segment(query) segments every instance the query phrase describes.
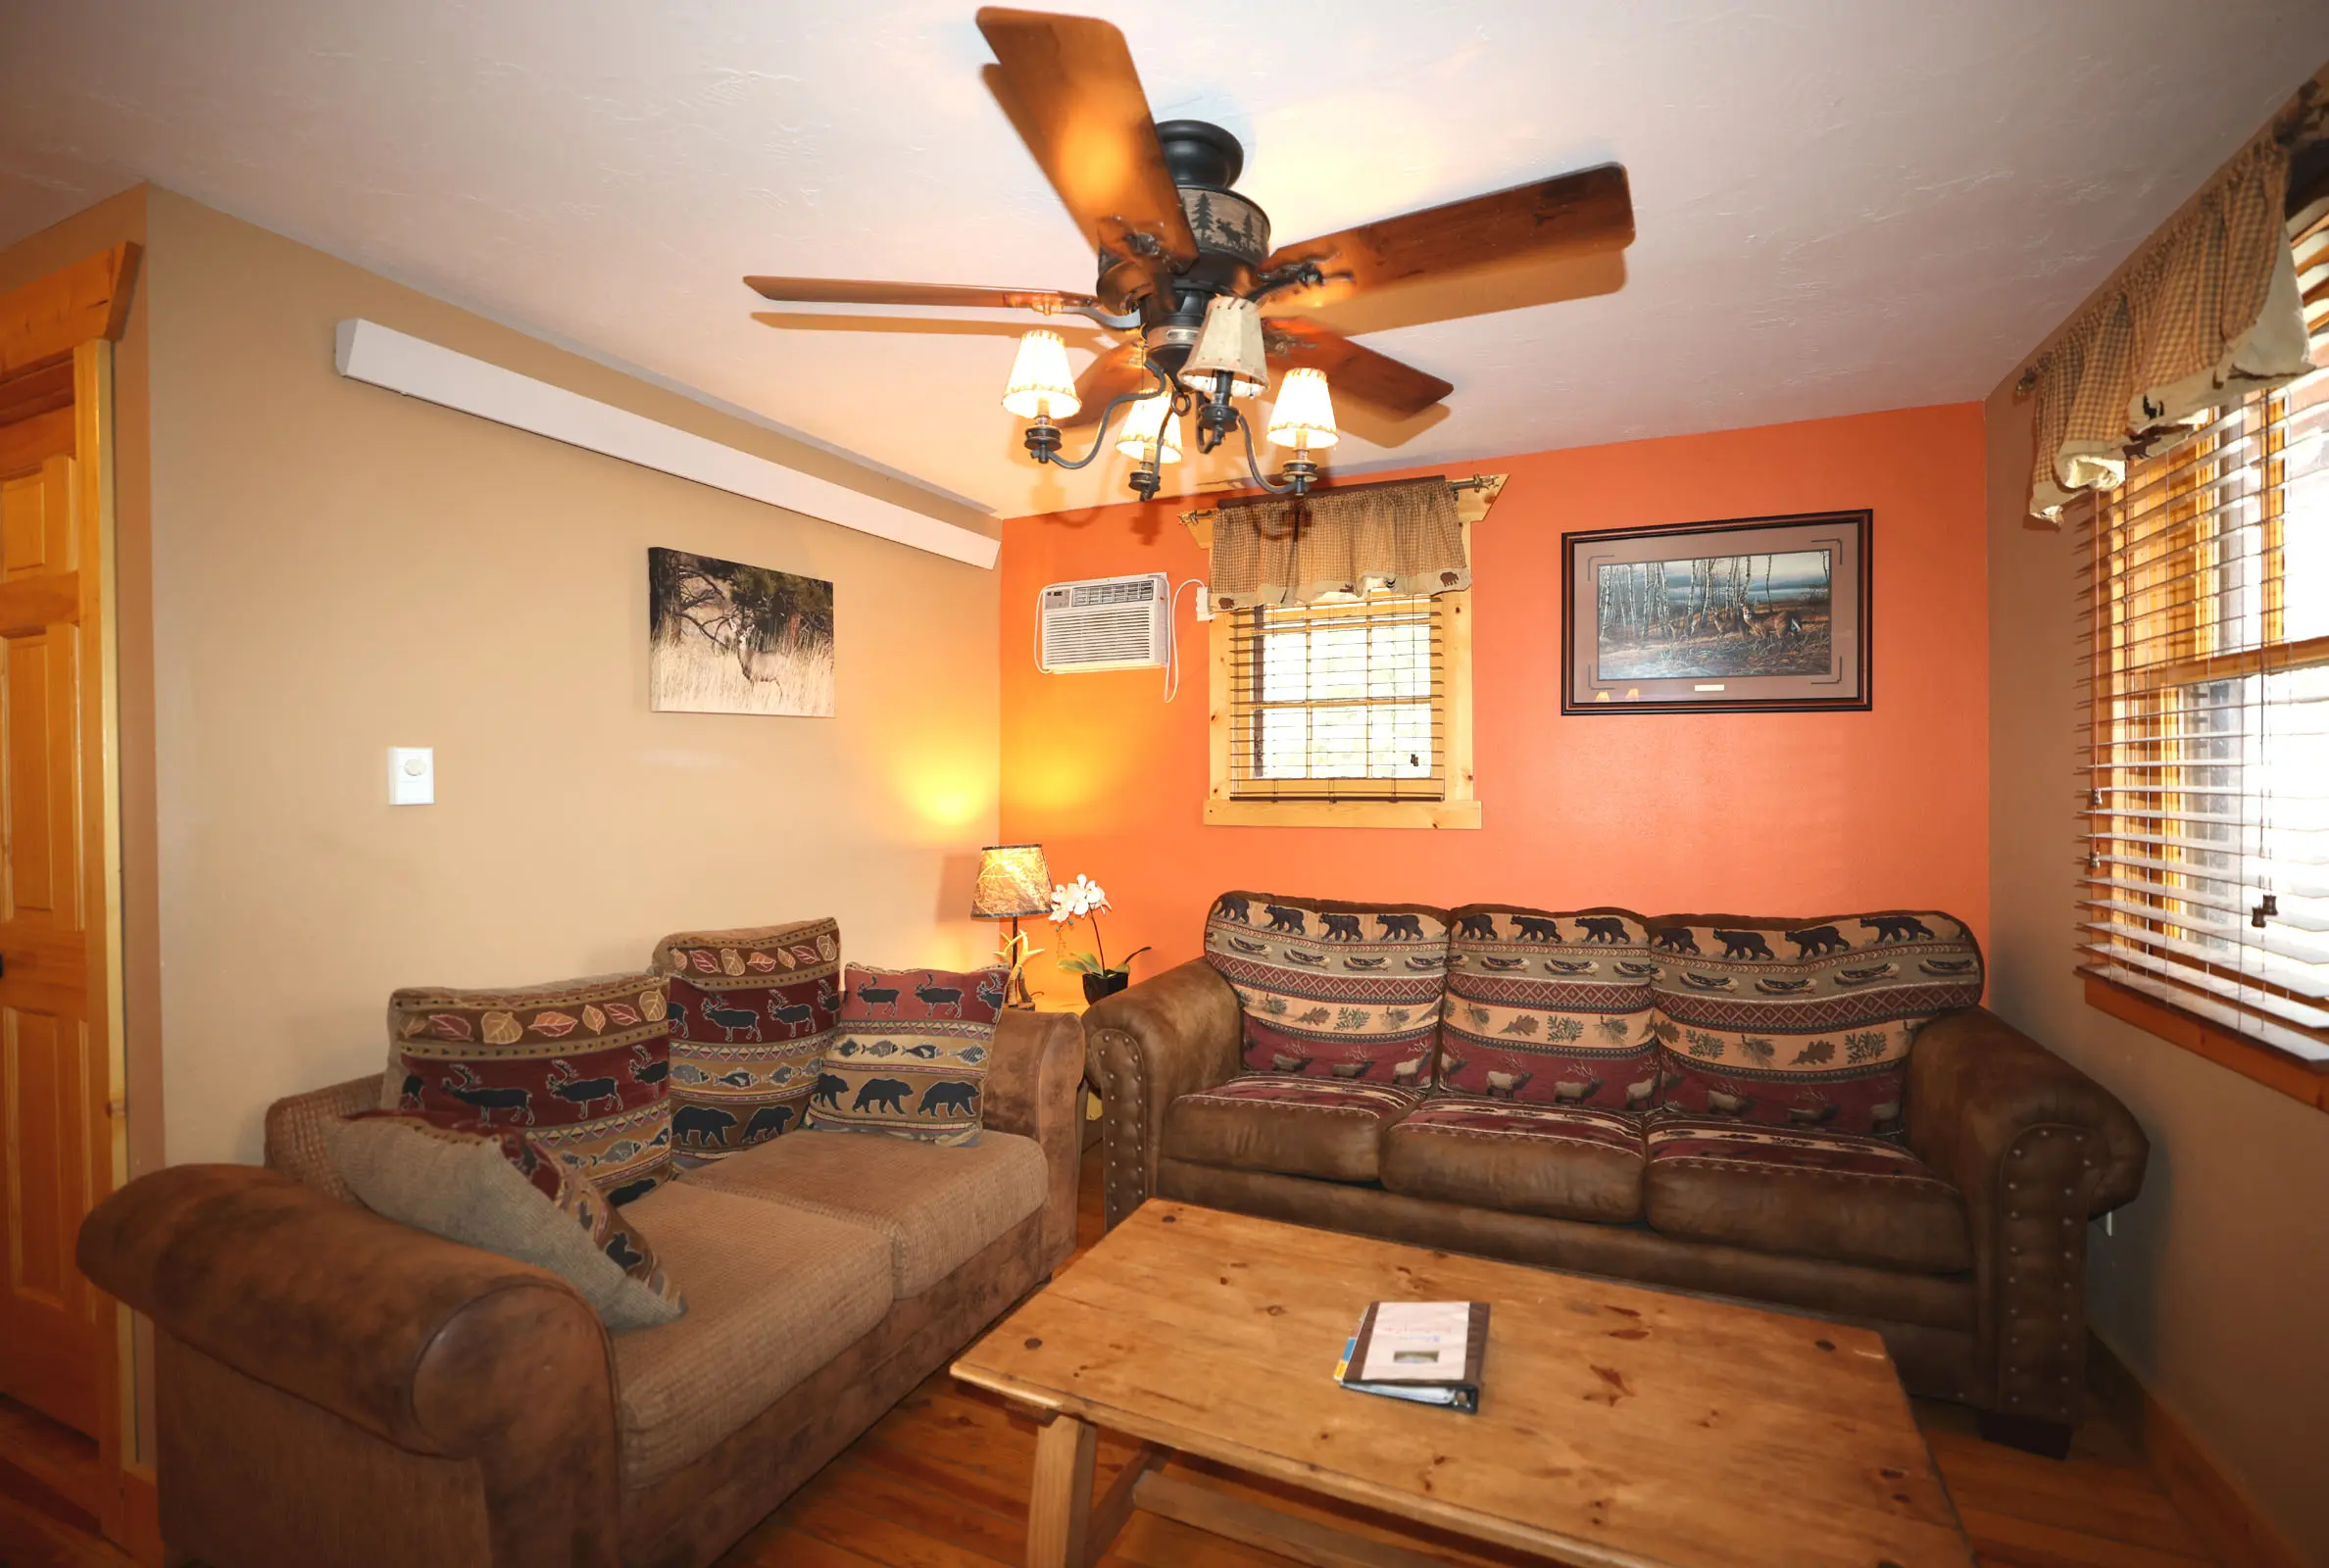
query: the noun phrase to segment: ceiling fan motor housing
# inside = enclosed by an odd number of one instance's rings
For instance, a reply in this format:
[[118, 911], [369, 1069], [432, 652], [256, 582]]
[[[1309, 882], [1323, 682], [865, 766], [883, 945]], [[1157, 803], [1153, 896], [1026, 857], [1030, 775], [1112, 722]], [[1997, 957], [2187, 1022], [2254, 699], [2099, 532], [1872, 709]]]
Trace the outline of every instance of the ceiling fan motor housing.
[[1242, 172], [1244, 152], [1236, 137], [1221, 127], [1202, 121], [1176, 120], [1157, 122], [1156, 130], [1168, 173], [1174, 181], [1198, 253], [1195, 263], [1175, 276], [1174, 298], [1144, 302], [1148, 357], [1168, 372], [1176, 371], [1196, 342], [1210, 298], [1219, 293], [1245, 294], [1270, 251], [1269, 218], [1259, 205], [1230, 189]]

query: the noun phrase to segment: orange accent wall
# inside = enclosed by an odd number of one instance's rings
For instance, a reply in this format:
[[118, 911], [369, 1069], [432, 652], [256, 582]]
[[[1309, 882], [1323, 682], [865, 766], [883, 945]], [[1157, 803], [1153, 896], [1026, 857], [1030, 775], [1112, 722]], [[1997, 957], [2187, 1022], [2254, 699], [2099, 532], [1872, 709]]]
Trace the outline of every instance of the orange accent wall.
[[[1002, 556], [1002, 842], [1041, 841], [1056, 881], [1089, 873], [1115, 905], [1103, 926], [1112, 956], [1151, 943], [1135, 978], [1198, 955], [1208, 901], [1223, 888], [1453, 904], [1493, 899], [1559, 908], [1610, 903], [1641, 909], [1812, 916], [1877, 907], [1939, 907], [1988, 930], [1989, 695], [1983, 412], [1963, 404], [1547, 453], [1416, 470], [1510, 472], [1501, 500], [1474, 532], [1474, 764], [1484, 822], [1477, 832], [1206, 826], [1208, 630], [1183, 595], [1175, 621], [1185, 661], [1178, 700], [1164, 705], [1162, 671], [1045, 675], [1034, 666], [1035, 597], [1046, 582], [1147, 571], [1202, 579], [1207, 562], [1176, 517], [1187, 502], [1041, 514], [1007, 523]], [[1678, 715], [1560, 713], [1561, 534], [1569, 531], [1864, 507], [1872, 509], [1873, 710], [1868, 712]], [[1038, 992], [1072, 993], [1047, 954], [1030, 968]]]

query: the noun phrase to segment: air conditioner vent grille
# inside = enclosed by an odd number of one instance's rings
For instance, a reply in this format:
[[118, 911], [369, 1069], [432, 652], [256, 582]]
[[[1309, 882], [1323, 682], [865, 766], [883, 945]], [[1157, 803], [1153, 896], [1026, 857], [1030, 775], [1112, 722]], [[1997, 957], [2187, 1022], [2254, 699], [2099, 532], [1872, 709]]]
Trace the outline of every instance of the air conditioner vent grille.
[[1048, 585], [1039, 594], [1041, 643], [1040, 667], [1050, 672], [1085, 672], [1163, 666], [1169, 656], [1171, 632], [1165, 577], [1162, 573]]

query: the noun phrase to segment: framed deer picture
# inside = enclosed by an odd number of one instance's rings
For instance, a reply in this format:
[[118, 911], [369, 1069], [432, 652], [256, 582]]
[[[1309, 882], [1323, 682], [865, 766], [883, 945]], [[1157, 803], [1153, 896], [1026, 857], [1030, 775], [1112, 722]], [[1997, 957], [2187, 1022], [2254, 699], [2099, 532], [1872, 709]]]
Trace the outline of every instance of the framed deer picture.
[[831, 717], [834, 711], [835, 632], [833, 583], [764, 567], [664, 548], [649, 549], [649, 681], [651, 710]]
[[1862, 710], [1870, 708], [1870, 512], [1862, 510], [1572, 533], [1563, 537], [1563, 713]]

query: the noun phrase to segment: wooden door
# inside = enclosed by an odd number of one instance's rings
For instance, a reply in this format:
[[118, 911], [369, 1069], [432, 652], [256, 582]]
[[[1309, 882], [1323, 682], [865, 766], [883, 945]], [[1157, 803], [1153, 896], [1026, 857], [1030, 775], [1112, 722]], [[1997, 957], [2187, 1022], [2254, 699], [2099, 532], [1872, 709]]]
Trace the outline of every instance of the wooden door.
[[0, 299], [0, 1392], [118, 1449], [118, 1321], [73, 1261], [79, 1221], [114, 1185], [121, 1142], [109, 900], [111, 779], [106, 605], [110, 342], [120, 325], [113, 299], [95, 319], [85, 313], [92, 289], [121, 291], [124, 255], [115, 253]]

